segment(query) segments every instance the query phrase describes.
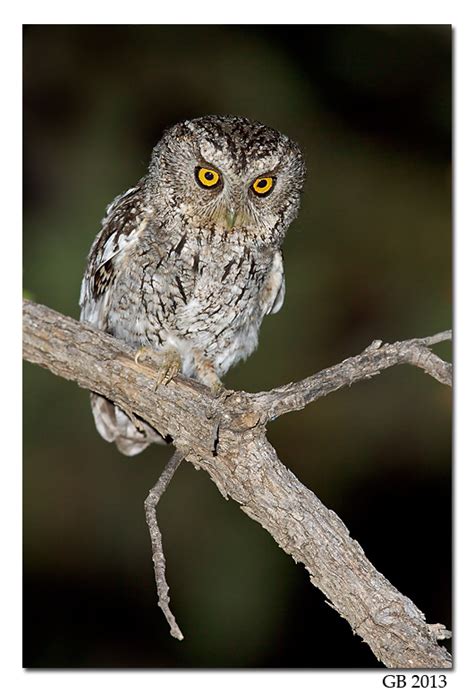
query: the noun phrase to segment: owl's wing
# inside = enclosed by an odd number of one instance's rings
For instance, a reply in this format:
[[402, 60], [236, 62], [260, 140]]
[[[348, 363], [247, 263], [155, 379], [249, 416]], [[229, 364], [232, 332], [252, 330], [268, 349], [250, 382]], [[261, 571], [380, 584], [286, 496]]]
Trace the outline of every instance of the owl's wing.
[[142, 180], [137, 185], [115, 198], [113, 202], [107, 207], [105, 216], [102, 221], [101, 229], [92, 246], [88, 258], [86, 270], [82, 281], [80, 297], [81, 320], [91, 323], [101, 329], [105, 329], [110, 294], [109, 289], [115, 277], [118, 260], [138, 239], [143, 228], [146, 217]]
[[[92, 246], [82, 283], [80, 296], [81, 320], [91, 323], [101, 329], [106, 329], [109, 304], [113, 282], [120, 262], [126, 253], [139, 238], [147, 219], [147, 212], [144, 202], [143, 185], [141, 180], [137, 185], [116, 198], [107, 208], [101, 229]], [[96, 426], [101, 436], [109, 442], [114, 442], [124, 455], [137, 455], [152, 442], [163, 443], [163, 437], [143, 420], [139, 430], [126, 414], [111, 401], [95, 393], [91, 393], [91, 406]]]
[[261, 291], [260, 297], [263, 314], [277, 313], [283, 305], [285, 294], [285, 279], [282, 254], [279, 249], [274, 253], [272, 265]]

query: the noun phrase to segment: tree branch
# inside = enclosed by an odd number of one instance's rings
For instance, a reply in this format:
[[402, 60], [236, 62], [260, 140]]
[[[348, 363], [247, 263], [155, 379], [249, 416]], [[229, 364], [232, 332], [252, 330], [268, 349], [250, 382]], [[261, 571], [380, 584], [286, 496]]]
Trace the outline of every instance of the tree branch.
[[266, 413], [266, 419], [270, 420], [290, 411], [302, 409], [309, 403], [341, 388], [362, 380], [368, 379], [386, 369], [395, 365], [408, 364], [421, 368], [428, 374], [443, 384], [452, 385], [452, 365], [445, 362], [429, 350], [428, 345], [451, 339], [451, 331], [446, 331], [430, 337], [410, 340], [382, 345], [381, 340], [375, 340], [361, 354], [347, 359], [333, 367], [324, 370], [299, 382], [290, 384], [255, 396], [256, 406]]
[[278, 544], [297, 561], [304, 564], [310, 575], [311, 582], [325, 594], [331, 604], [386, 666], [398, 668], [451, 668], [450, 654], [436, 642], [451, 635], [441, 624], [426, 624], [424, 616], [411, 600], [400, 593], [369, 562], [359, 544], [351, 538], [343, 522], [330, 510], [283, 465], [265, 436], [265, 423], [284, 413], [303, 408], [306, 404], [340, 388], [371, 377], [392, 366], [407, 363], [420, 368], [443, 383], [451, 383], [451, 366], [432, 354], [428, 346], [451, 338], [450, 331], [431, 337], [383, 345], [377, 340], [361, 353], [299, 382], [257, 394], [226, 391], [217, 398], [201, 384], [179, 376], [165, 386], [156, 386], [153, 369], [147, 365], [135, 363], [133, 349], [104, 333], [43, 306], [24, 301], [24, 358], [107, 398], [148, 422], [164, 436], [169, 435], [178, 450], [197, 467], [206, 470], [223, 495], [239, 503], [242, 510], [268, 530]]

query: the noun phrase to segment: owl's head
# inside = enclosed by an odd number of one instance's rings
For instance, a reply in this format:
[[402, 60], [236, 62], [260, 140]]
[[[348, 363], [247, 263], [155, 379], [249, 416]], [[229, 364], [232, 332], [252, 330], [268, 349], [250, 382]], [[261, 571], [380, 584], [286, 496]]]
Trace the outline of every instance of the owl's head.
[[168, 130], [153, 151], [148, 178], [151, 195], [150, 203], [161, 200], [182, 223], [195, 229], [212, 229], [227, 236], [236, 235], [269, 244], [281, 243], [288, 226], [296, 216], [305, 175], [304, 161], [299, 147], [285, 135], [258, 122], [235, 116], [207, 116], [180, 123]]

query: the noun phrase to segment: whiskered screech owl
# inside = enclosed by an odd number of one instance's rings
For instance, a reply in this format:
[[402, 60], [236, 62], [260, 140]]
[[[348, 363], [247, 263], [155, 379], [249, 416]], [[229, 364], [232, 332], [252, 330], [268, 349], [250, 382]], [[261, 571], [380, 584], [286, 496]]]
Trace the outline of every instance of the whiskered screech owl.
[[[233, 116], [206, 116], [178, 124], [166, 131], [153, 152], [148, 172], [137, 184], [115, 199], [107, 209], [101, 230], [92, 245], [81, 289], [81, 319], [121, 339], [141, 352], [147, 348], [160, 352], [163, 359], [163, 370], [159, 378], [164, 381], [178, 371], [215, 388], [231, 366], [255, 350], [263, 316], [280, 310], [286, 293], [281, 248], [288, 227], [297, 215], [305, 173], [303, 157], [297, 145], [283, 134], [260, 123]], [[143, 421], [140, 431], [125, 413], [105, 398], [92, 393], [92, 408], [98, 432], [108, 441], [114, 441], [121, 452], [128, 455], [138, 454], [152, 442], [163, 442], [161, 435]]]

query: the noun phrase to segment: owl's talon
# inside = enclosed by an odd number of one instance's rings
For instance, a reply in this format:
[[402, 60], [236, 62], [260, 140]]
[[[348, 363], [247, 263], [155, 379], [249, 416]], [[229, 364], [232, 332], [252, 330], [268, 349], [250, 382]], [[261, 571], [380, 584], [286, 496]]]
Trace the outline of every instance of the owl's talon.
[[140, 358], [144, 357], [147, 353], [147, 352], [152, 351], [150, 348], [143, 346], [139, 348], [135, 354], [134, 359], [135, 364], [139, 365]]
[[182, 363], [179, 352], [173, 348], [168, 348], [161, 351], [157, 351], [149, 347], [143, 346], [138, 349], [135, 355], [134, 360], [137, 366], [141, 360], [149, 359], [153, 366], [157, 366], [156, 381], [156, 385], [166, 385], [181, 371]]

